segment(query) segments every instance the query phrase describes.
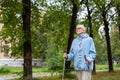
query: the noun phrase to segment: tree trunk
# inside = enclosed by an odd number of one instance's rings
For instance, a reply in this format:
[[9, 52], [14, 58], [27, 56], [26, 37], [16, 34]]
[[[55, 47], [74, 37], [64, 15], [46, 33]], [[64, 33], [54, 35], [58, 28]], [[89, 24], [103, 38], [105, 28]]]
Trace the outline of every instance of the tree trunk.
[[88, 25], [90, 29], [90, 36], [93, 37], [93, 33], [92, 26], [92, 21], [91, 12], [88, 5], [88, 0], [86, 0], [86, 3], [88, 15], [87, 14], [88, 21]]
[[[70, 28], [70, 29], [69, 33], [70, 31], [69, 36], [68, 43], [67, 52], [68, 54], [73, 40], [74, 38], [75, 26], [76, 26], [77, 12], [78, 12], [77, 3], [75, 3], [75, 0], [73, 0], [73, 3], [72, 14], [73, 12], [72, 16]], [[70, 71], [70, 61], [66, 61], [65, 67], [65, 71], [68, 72]]]
[[106, 12], [102, 13], [103, 20], [105, 28], [104, 27], [106, 40], [107, 48], [107, 52], [108, 58], [109, 72], [112, 72], [113, 70], [112, 56], [111, 51], [111, 46], [110, 41], [109, 30], [108, 25], [109, 25], [107, 20], [106, 17], [106, 13], [104, 13]]
[[[90, 31], [90, 37], [94, 38], [93, 37], [93, 33], [92, 22], [92, 15], [91, 17], [92, 10], [91, 12], [89, 8], [89, 4], [88, 0], [86, 0], [86, 3], [85, 4], [87, 8], [88, 16], [87, 14], [88, 21], [88, 25], [90, 29], [89, 33]], [[94, 65], [93, 69], [92, 74], [96, 74], [96, 71], [95, 62], [94, 60]]]
[[24, 64], [23, 67], [24, 65], [24, 70], [23, 77], [27, 80], [32, 80], [32, 55], [31, 42], [31, 38], [30, 23], [30, 17], [31, 13], [30, 6], [30, 0], [22, 0], [23, 4], [23, 12], [22, 16], [23, 20], [23, 27], [24, 35], [23, 39], [24, 41], [23, 45], [24, 53]]

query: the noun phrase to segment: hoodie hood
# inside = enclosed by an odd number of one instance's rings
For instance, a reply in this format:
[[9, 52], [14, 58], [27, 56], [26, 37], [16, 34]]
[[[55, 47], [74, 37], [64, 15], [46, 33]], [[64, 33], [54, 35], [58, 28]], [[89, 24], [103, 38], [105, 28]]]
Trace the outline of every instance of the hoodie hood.
[[89, 35], [85, 33], [82, 34], [77, 37], [80, 41], [81, 40], [85, 38], [89, 37]]

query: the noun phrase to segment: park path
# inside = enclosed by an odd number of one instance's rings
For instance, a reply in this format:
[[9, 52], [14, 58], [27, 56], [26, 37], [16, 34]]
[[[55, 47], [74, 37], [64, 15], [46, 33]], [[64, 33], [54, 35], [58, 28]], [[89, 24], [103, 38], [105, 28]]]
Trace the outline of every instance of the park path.
[[[0, 80], [11, 80], [16, 78], [20, 78], [20, 75], [14, 74], [10, 74], [12, 75], [0, 75]], [[38, 77], [48, 76], [59, 75], [59, 73], [55, 73], [51, 74], [53, 73], [43, 72], [39, 72], [41, 73], [33, 73], [33, 78]]]
[[[57, 73], [53, 72], [55, 73], [45, 72], [40, 72], [38, 73], [33, 73], [33, 78], [39, 77], [48, 76], [60, 75], [60, 73]], [[16, 78], [20, 78], [20, 75], [15, 74], [12, 74], [8, 75], [0, 75], [0, 80], [12, 80]], [[109, 70], [97, 70], [97, 72], [107, 71]], [[62, 75], [61, 74], [61, 76], [62, 76]]]
[[17, 78], [21, 77], [15, 74], [10, 74], [12, 75], [0, 75], [0, 80], [11, 80], [15, 78]]

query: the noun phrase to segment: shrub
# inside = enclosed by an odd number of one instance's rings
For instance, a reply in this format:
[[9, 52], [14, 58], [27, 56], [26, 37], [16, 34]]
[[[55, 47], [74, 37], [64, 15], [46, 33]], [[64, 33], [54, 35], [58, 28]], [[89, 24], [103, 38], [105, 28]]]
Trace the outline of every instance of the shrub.
[[7, 73], [11, 71], [9, 69], [8, 66], [4, 65], [6, 66], [2, 66], [0, 69], [0, 73]]

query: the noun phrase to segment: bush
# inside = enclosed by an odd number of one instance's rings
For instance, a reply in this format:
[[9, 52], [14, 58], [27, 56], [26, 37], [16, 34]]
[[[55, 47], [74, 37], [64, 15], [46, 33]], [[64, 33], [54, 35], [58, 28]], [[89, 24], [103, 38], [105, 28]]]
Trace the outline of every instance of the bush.
[[46, 55], [45, 65], [50, 69], [53, 70], [58, 70], [56, 71], [61, 70], [62, 70], [63, 65], [64, 61], [63, 63], [64, 60], [62, 56], [62, 53], [64, 52], [56, 51], [58, 50], [54, 47], [50, 47], [52, 48], [49, 48], [45, 51], [47, 52]]
[[0, 73], [9, 73], [10, 71], [8, 67], [9, 66], [4, 65], [6, 66], [2, 66], [0, 69]]

